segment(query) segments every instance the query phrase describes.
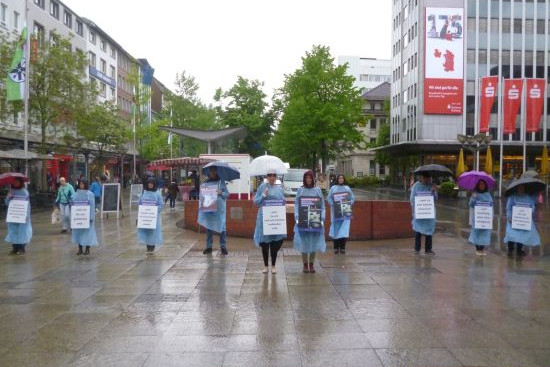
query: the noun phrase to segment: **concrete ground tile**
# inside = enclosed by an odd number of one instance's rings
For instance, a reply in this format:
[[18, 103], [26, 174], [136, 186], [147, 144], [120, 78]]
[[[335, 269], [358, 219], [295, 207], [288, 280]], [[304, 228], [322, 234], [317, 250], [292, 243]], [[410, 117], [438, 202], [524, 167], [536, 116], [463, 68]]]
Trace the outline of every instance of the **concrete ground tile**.
[[321, 331], [321, 333], [299, 333], [298, 338], [301, 351], [302, 350], [308, 351], [317, 350], [329, 350], [352, 349], [370, 349], [372, 347], [368, 339], [364, 333], [356, 333], [334, 334], [335, 333], [326, 334]]
[[423, 349], [376, 349], [376, 352], [383, 363], [384, 367], [463, 367], [462, 363], [458, 360], [447, 350], [443, 348], [427, 348]]
[[78, 354], [68, 363], [66, 367], [105, 367], [109, 366], [124, 367], [141, 367], [150, 356], [148, 353], [141, 353], [136, 351], [131, 353], [113, 353], [83, 354]]
[[201, 353], [195, 352], [189, 352], [187, 353], [154, 353], [150, 354], [143, 367], [204, 367], [221, 367], [224, 359], [224, 353], [208, 352]]
[[285, 351], [283, 352], [267, 351], [255, 352], [230, 352], [226, 353], [223, 364], [223, 367], [302, 367], [301, 357], [299, 351]]
[[[546, 364], [548, 367], [550, 359], [546, 359], [542, 361], [542, 364], [535, 362], [536, 355], [528, 350], [524, 350], [520, 351], [509, 348], [451, 348], [450, 351], [464, 366], [475, 367], [497, 367], [504, 366], [541, 367]], [[546, 353], [546, 357], [550, 356], [550, 353]]]
[[55, 367], [64, 366], [74, 357], [75, 353], [43, 352], [39, 352], [19, 353], [15, 351], [10, 351], [0, 357], [1, 359], [2, 367]]
[[355, 367], [359, 366], [366, 367], [382, 367], [382, 364], [380, 360], [373, 349], [362, 349], [358, 350], [341, 350], [315, 351], [304, 353], [302, 357], [302, 367]]

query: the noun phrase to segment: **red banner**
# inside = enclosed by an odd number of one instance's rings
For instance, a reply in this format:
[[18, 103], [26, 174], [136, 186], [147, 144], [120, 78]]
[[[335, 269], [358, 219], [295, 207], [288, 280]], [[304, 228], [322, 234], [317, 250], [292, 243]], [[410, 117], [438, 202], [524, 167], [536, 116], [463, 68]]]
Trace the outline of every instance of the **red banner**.
[[498, 80], [498, 76], [482, 77], [481, 79], [480, 108], [480, 131], [485, 133], [489, 131], [490, 119], [491, 111], [497, 94]]
[[540, 129], [540, 124], [543, 110], [545, 89], [546, 84], [544, 79], [526, 79], [526, 126], [527, 132], [538, 132]]
[[503, 105], [504, 134], [512, 134], [516, 132], [515, 124], [517, 117], [522, 101], [523, 79], [506, 79], [504, 82]]

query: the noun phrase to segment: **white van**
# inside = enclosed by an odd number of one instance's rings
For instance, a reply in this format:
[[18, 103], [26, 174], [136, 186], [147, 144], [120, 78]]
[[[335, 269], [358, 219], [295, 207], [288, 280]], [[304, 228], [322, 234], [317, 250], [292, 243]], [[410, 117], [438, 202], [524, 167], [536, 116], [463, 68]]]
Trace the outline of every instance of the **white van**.
[[303, 186], [303, 177], [304, 173], [308, 171], [307, 169], [289, 169], [287, 173], [283, 175], [283, 191], [286, 196], [295, 196], [299, 188]]

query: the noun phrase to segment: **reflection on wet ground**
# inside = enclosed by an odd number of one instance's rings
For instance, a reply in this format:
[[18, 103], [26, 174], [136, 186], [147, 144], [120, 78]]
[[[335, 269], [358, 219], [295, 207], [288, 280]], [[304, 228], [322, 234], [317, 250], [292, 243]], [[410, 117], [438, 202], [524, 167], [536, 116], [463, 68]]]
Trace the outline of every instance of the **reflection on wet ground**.
[[[435, 257], [413, 255], [411, 239], [349, 243], [347, 255], [322, 254], [317, 274], [303, 274], [300, 255], [286, 242], [276, 275], [260, 273], [263, 266], [261, 255], [249, 239], [229, 239], [230, 255], [224, 258], [219, 252], [209, 257], [202, 255], [204, 235], [182, 230], [175, 225], [182, 216], [182, 207], [163, 213], [165, 244], [154, 256], [145, 257], [145, 249], [136, 244], [135, 212], [118, 220], [111, 217], [98, 222], [98, 233], [102, 246], [87, 257], [77, 257], [68, 235], [59, 235], [59, 228], [50, 226], [48, 212], [33, 215], [35, 235], [26, 255], [17, 257], [8, 256], [8, 245], [0, 254], [0, 367], [63, 366], [255, 366], [548, 366], [550, 359], [550, 261], [538, 254], [531, 254], [522, 260], [506, 258], [496, 247], [484, 258], [477, 257], [460, 235], [466, 226], [451, 220], [468, 218], [459, 207], [442, 203], [439, 208], [442, 222], [434, 240]], [[5, 236], [5, 225], [1, 223], [0, 235]]]
[[[437, 231], [442, 232], [451, 233], [466, 240], [468, 238], [470, 229], [469, 222], [469, 209], [468, 204], [469, 198], [450, 198], [440, 197], [437, 203]], [[537, 207], [537, 226], [541, 239], [542, 245], [540, 249], [534, 249], [534, 253], [541, 256], [546, 256], [550, 255], [550, 204], [547, 199], [545, 203]], [[494, 219], [492, 241], [492, 247], [504, 251], [505, 247], [503, 240], [505, 234], [506, 220], [506, 198], [501, 199], [495, 198], [494, 208], [495, 214]], [[388, 188], [380, 189], [355, 190], [355, 194], [359, 200], [404, 200], [408, 201], [410, 193], [405, 193], [404, 191]]]

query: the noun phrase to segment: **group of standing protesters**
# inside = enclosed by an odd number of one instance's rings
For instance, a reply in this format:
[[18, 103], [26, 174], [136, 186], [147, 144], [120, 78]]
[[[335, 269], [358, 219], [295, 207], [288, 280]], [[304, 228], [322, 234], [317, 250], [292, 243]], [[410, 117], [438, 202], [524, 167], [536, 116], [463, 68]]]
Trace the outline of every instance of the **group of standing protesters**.
[[[298, 191], [296, 196], [294, 236], [294, 248], [301, 253], [304, 273], [315, 273], [315, 262], [316, 252], [326, 252], [324, 225], [326, 214], [323, 191], [316, 186], [313, 171], [306, 171], [303, 177], [303, 185]], [[90, 255], [90, 247], [99, 246], [95, 228], [95, 217], [98, 194], [102, 194], [98, 178], [91, 189], [86, 180], [79, 180], [77, 191], [62, 177], [55, 204], [60, 208], [61, 216], [62, 234], [71, 231], [72, 243], [78, 246], [77, 255]], [[524, 185], [519, 185], [512, 195], [508, 197], [506, 208], [506, 231], [504, 240], [507, 244], [508, 256], [525, 256], [524, 246], [540, 246], [540, 239], [535, 223], [536, 197], [527, 193]], [[201, 186], [215, 191], [216, 210], [209, 212], [199, 211], [197, 222], [206, 229], [206, 246], [202, 254], [211, 254], [213, 250], [214, 234], [219, 234], [221, 254], [228, 255], [226, 232], [226, 202], [229, 194], [225, 181], [220, 178], [215, 167], [211, 167], [207, 179]], [[425, 236], [425, 255], [435, 255], [432, 244], [432, 237], [435, 231], [435, 214], [433, 219], [416, 218], [414, 207], [416, 196], [427, 195], [437, 201], [437, 188], [428, 174], [422, 174], [419, 179], [411, 188], [410, 201], [413, 208], [412, 227], [415, 233], [414, 254], [420, 254], [422, 236]], [[154, 229], [138, 228], [137, 235], [139, 243], [146, 246], [146, 254], [152, 254], [163, 242], [161, 213], [165, 203], [155, 178], [150, 178], [146, 181], [140, 204], [154, 205], [157, 209], [156, 224]], [[346, 254], [346, 241], [349, 236], [351, 217], [335, 221], [334, 198], [336, 194], [347, 193], [352, 206], [355, 199], [352, 191], [346, 184], [344, 175], [338, 175], [328, 194], [328, 202], [331, 208], [331, 224], [328, 235], [333, 239], [335, 254]], [[269, 273], [269, 258], [271, 255], [271, 273], [277, 273], [276, 260], [286, 235], [263, 235], [263, 211], [259, 209], [253, 239], [255, 246], [261, 248], [265, 267], [263, 273]], [[32, 238], [32, 229], [29, 204], [25, 223], [8, 223], [8, 232], [5, 241], [13, 245], [10, 254], [25, 254], [25, 248]], [[320, 231], [305, 231], [299, 225], [299, 213], [298, 206], [303, 197], [320, 199]], [[265, 200], [284, 200], [283, 190], [276, 183], [277, 175], [272, 172], [267, 174], [267, 182], [260, 184], [253, 202], [260, 208]], [[477, 255], [483, 256], [487, 254], [485, 250], [491, 243], [491, 229], [479, 229], [473, 226], [467, 242], [475, 246]], [[512, 226], [512, 214], [515, 204], [532, 209], [533, 220], [530, 229], [517, 229]], [[71, 205], [89, 205], [89, 227], [70, 229], [70, 217]], [[470, 198], [469, 205], [472, 209], [479, 203], [494, 203], [485, 180], [479, 180]], [[29, 200], [29, 194], [22, 179], [17, 178], [13, 183], [6, 199], [7, 206], [12, 199]]]

